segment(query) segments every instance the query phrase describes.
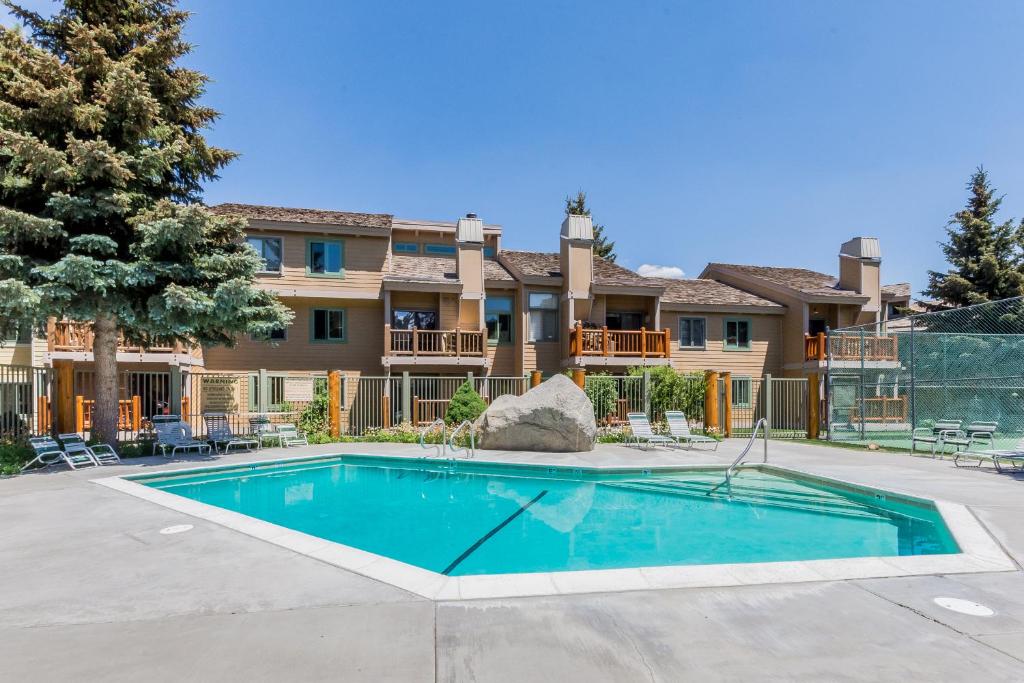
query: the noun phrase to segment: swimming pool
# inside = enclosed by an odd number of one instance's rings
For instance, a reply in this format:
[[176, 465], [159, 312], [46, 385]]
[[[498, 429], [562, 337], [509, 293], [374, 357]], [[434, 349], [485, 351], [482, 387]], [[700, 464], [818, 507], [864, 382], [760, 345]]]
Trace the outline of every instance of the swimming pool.
[[744, 468], [733, 480], [731, 488], [712, 489], [722, 481], [722, 468], [598, 470], [459, 462], [456, 467], [441, 461], [344, 455], [129, 478], [135, 483], [451, 577], [631, 568], [951, 554], [961, 552], [934, 503], [770, 468]]

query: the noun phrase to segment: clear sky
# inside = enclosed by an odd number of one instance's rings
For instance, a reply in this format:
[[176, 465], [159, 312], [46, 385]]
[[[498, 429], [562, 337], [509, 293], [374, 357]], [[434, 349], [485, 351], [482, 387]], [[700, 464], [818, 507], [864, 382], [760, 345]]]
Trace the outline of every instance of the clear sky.
[[336, 2], [328, 0], [187, 0], [182, 4], [196, 13], [188, 33], [197, 48], [189, 63], [214, 78], [206, 101], [224, 113], [210, 139], [243, 154], [207, 192], [208, 203], [229, 201], [390, 213], [406, 218], [453, 219], [470, 210], [504, 227], [506, 247], [555, 251], [565, 195], [582, 187], [626, 266], [672, 265], [695, 277], [708, 261], [798, 266], [835, 273], [839, 244], [858, 234], [881, 238], [885, 282], [911, 281], [916, 292], [926, 284], [926, 270], [944, 266], [938, 243], [947, 218], [964, 203], [966, 179], [982, 163], [1006, 198], [1004, 215], [1024, 215], [1022, 1], [925, 1], [573, 2]]

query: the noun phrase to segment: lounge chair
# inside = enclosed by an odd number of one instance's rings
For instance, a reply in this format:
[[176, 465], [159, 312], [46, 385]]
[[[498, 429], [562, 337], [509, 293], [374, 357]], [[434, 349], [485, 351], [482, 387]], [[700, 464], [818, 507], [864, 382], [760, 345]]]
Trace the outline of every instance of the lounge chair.
[[976, 443], [981, 442], [987, 442], [991, 448], [994, 438], [994, 434], [998, 426], [998, 422], [972, 422], [952, 434], [947, 430], [942, 442], [942, 452], [945, 453], [945, 446], [953, 446], [957, 453], [962, 447], [966, 450]]
[[281, 446], [286, 447], [302, 445], [309, 445], [306, 437], [302, 432], [298, 431], [295, 425], [290, 423], [277, 424], [276, 432], [280, 437]]
[[224, 413], [207, 413], [203, 415], [207, 428], [207, 441], [212, 444], [215, 450], [219, 452], [222, 447], [225, 454], [233, 447], [249, 450], [258, 447], [260, 443], [259, 439], [239, 437], [234, 434]]
[[701, 443], [714, 445], [712, 450], [717, 450], [719, 443], [716, 439], [702, 435], [693, 434], [690, 430], [686, 415], [681, 411], [666, 411], [665, 414], [669, 429], [670, 435], [676, 442], [682, 444], [693, 445]]
[[66, 453], [85, 451], [89, 453], [98, 464], [103, 465], [116, 465], [122, 462], [115, 450], [108, 444], [103, 443], [88, 445], [80, 435], [76, 433], [66, 433], [64, 434], [59, 434], [58, 438], [63, 445]]
[[625, 442], [625, 444], [642, 448], [646, 446], [656, 446], [661, 445], [678, 447], [679, 443], [675, 439], [662, 435], [656, 434], [653, 430], [645, 413], [628, 413], [628, 419], [631, 431], [631, 437]]
[[914, 452], [918, 443], [923, 443], [930, 446], [931, 453], [933, 458], [936, 456], [936, 450], [944, 441], [945, 437], [955, 438], [960, 431], [962, 421], [956, 420], [938, 420], [933, 427], [923, 427], [914, 429], [912, 433], [912, 439], [911, 452]]
[[252, 434], [258, 441], [259, 447], [263, 448], [266, 441], [276, 443], [279, 447], [283, 445], [282, 438], [273, 425], [267, 416], [263, 415], [250, 417], [249, 422]]
[[180, 421], [176, 423], [164, 422], [154, 424], [157, 439], [154, 443], [154, 453], [158, 448], [163, 456], [168, 457], [168, 449], [170, 449], [170, 457], [176, 455], [179, 450], [184, 452], [197, 451], [201, 454], [210, 454], [211, 446], [205, 442], [196, 440], [192, 437], [191, 428], [185, 423]]
[[50, 466], [63, 463], [68, 465], [72, 469], [83, 467], [99, 466], [98, 462], [88, 450], [74, 450], [68, 454], [52, 437], [33, 437], [28, 440], [29, 444], [33, 449], [36, 457], [21, 468], [23, 472], [37, 463], [44, 466]]
[[954, 464], [959, 467], [968, 465], [960, 465], [959, 460], [962, 458], [973, 457], [977, 457], [978, 463], [972, 467], [979, 467], [986, 458], [991, 459], [997, 471], [1004, 471], [1000, 465], [1000, 460], [1007, 461], [1015, 465], [1019, 470], [1024, 464], [1024, 438], [1021, 438], [1013, 448], [1009, 449], [995, 449], [971, 450], [959, 451], [954, 454]]

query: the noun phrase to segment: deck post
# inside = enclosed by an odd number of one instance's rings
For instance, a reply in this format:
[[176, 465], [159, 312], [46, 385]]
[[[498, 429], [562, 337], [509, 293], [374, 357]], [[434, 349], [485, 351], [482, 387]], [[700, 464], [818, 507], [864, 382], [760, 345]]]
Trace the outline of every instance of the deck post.
[[825, 335], [822, 331], [817, 334], [817, 361], [826, 361], [826, 350]]
[[602, 355], [607, 356], [609, 353], [609, 340], [608, 329], [605, 324], [602, 328]]
[[663, 357], [667, 358], [671, 358], [671, 335], [670, 328], [664, 328], [663, 350], [664, 354]]
[[[342, 374], [340, 370], [330, 370], [328, 373], [328, 386], [329, 408], [328, 412], [330, 432], [332, 438], [340, 438], [341, 434], [341, 390]], [[382, 400], [386, 403], [387, 398], [386, 395], [382, 395]]]
[[721, 376], [723, 385], [722, 430], [723, 438], [731, 438], [732, 434], [732, 394], [731, 371], [724, 371]]
[[704, 430], [706, 434], [711, 429], [719, 430], [718, 408], [719, 404], [718, 399], [718, 372], [713, 370], [707, 370], [705, 373], [705, 381]]
[[646, 329], [643, 327], [641, 327], [640, 332], [640, 354], [642, 359], [645, 359], [647, 354], [646, 351]]
[[[810, 373], [808, 376], [808, 403], [807, 410], [808, 414], [807, 437], [810, 440], [815, 440], [819, 438], [820, 413], [820, 377], [818, 373]], [[863, 426], [864, 417], [862, 412], [861, 422]]]
[[573, 380], [576, 384], [581, 390], [585, 390], [585, 379], [586, 373], [584, 369], [573, 369], [572, 373], [573, 375]]
[[533, 370], [530, 374], [530, 388], [536, 387], [540, 385], [542, 381], [542, 372], [539, 370]]
[[415, 424], [413, 414], [411, 388], [411, 379], [408, 371], [403, 371], [402, 376], [402, 416], [403, 422]]

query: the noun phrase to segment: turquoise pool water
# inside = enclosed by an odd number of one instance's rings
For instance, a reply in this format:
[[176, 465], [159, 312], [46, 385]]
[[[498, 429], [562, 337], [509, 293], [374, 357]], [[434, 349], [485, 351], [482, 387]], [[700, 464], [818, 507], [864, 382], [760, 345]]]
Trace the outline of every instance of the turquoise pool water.
[[564, 469], [458, 463], [454, 469], [441, 462], [408, 459], [341, 456], [335, 458], [227, 469], [173, 476], [135, 478], [139, 483], [451, 576], [655, 566], [955, 553], [957, 546], [933, 504], [754, 470], [742, 470], [733, 480], [731, 495], [724, 487], [708, 494], [723, 477], [722, 470], [652, 472], [643, 470], [609, 473]]

